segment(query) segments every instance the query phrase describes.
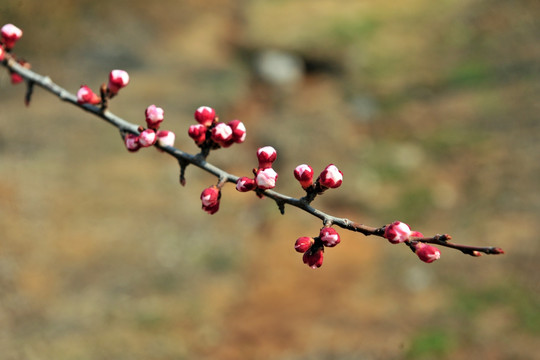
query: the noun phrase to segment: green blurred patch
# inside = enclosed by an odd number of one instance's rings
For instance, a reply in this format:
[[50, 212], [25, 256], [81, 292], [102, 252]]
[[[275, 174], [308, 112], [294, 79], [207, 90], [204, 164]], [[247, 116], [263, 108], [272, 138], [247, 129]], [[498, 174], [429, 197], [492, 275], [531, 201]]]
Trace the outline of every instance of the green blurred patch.
[[470, 87], [490, 83], [495, 80], [495, 73], [492, 67], [486, 62], [479, 60], [472, 60], [461, 63], [457, 66], [451, 69], [445, 81], [448, 86], [457, 87]]
[[411, 341], [410, 347], [406, 353], [406, 359], [431, 359], [435, 357], [448, 355], [455, 347], [455, 343], [451, 335], [443, 329], [433, 329], [431, 330], [425, 330], [414, 336]]
[[527, 331], [533, 334], [540, 334], [540, 299], [531, 292], [516, 285], [504, 284], [498, 286], [486, 288], [461, 289], [457, 289], [454, 304], [456, 311], [467, 317], [471, 317], [490, 308], [497, 307], [505, 307], [511, 309], [517, 320], [519, 328]]
[[342, 45], [346, 45], [357, 41], [366, 39], [374, 35], [381, 25], [381, 20], [371, 17], [366, 17], [362, 19], [340, 19], [330, 25], [328, 32], [335, 41]]

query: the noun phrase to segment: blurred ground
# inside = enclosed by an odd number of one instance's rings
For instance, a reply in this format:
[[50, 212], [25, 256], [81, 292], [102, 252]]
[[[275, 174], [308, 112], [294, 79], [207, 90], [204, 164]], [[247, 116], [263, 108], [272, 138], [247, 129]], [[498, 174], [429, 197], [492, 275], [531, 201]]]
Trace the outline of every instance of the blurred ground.
[[540, 3], [533, 1], [468, 0], [454, 1], [247, 1], [19, 1], [1, 2], [0, 21], [19, 25], [25, 32], [15, 51], [61, 85], [75, 92], [83, 82], [96, 89], [114, 67], [129, 71], [132, 82], [111, 105], [111, 110], [129, 121], [143, 124], [144, 107], [153, 103], [165, 109], [165, 128], [177, 132], [177, 146], [192, 153], [197, 150], [185, 134], [197, 105], [213, 105], [223, 120], [240, 118], [249, 129], [246, 143], [210, 154], [210, 161], [236, 174], [247, 175], [255, 164], [255, 148], [269, 144], [278, 150], [279, 191], [296, 196], [303, 195], [291, 174], [295, 165], [308, 162], [317, 171], [333, 161], [345, 174], [344, 186], [317, 199], [314, 205], [334, 214], [378, 226], [400, 218], [426, 234], [448, 232], [460, 243], [500, 246], [508, 252], [505, 256], [473, 258], [443, 249], [441, 261], [424, 265], [404, 247], [342, 231], [342, 244], [326, 252], [322, 269], [309, 270], [292, 247], [296, 237], [317, 234], [321, 222], [292, 208], [282, 217], [273, 203], [225, 187], [220, 211], [211, 217], [200, 210], [199, 193], [216, 179], [188, 167], [186, 188], [178, 186], [178, 168], [173, 160], [151, 149], [129, 155], [112, 127], [36, 88], [31, 107], [23, 107], [24, 86], [11, 87], [7, 74], [0, 74], [0, 351], [2, 359], [461, 359], [533, 359], [539, 357], [540, 311], [537, 228], [540, 211], [539, 179]]

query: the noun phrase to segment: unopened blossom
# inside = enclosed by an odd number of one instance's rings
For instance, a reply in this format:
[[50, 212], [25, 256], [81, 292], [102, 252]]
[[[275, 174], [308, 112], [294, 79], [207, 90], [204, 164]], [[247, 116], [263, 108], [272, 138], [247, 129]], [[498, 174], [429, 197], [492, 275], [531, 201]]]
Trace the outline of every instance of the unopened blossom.
[[233, 132], [232, 128], [228, 125], [224, 123], [218, 123], [212, 128], [211, 133], [211, 139], [222, 147], [226, 147], [230, 146], [233, 142]]
[[212, 214], [216, 213], [219, 209], [219, 201], [221, 196], [221, 192], [217, 186], [211, 186], [211, 187], [204, 189], [200, 196], [202, 204], [202, 209], [208, 213]]
[[148, 147], [154, 145], [157, 140], [157, 136], [155, 131], [152, 129], [147, 129], [143, 131], [142, 131], [139, 136], [139, 144], [143, 147]]
[[188, 135], [194, 140], [196, 144], [200, 145], [205, 142], [207, 129], [204, 125], [200, 124], [195, 124], [197, 125], [191, 125], [188, 130]]
[[151, 105], [146, 108], [145, 113], [146, 122], [148, 127], [152, 129], [157, 130], [164, 119], [164, 111], [161, 107], [156, 107], [156, 105]]
[[10, 72], [10, 78], [11, 82], [13, 85], [18, 84], [24, 81], [24, 78], [19, 74], [15, 72]]
[[256, 188], [255, 180], [251, 178], [245, 177], [240, 177], [237, 182], [236, 187], [236, 189], [240, 192], [245, 192], [253, 190]]
[[266, 147], [259, 148], [257, 151], [257, 156], [259, 164], [259, 169], [261, 169], [270, 168], [277, 157], [277, 153], [275, 149], [271, 146], [264, 146]]
[[1, 45], [0, 48], [0, 61], [3, 61], [5, 57], [5, 51], [3, 47]]
[[411, 235], [411, 231], [409, 226], [401, 221], [396, 221], [389, 225], [385, 227], [384, 237], [390, 241], [391, 243], [395, 244], [407, 241]]
[[23, 33], [21, 29], [12, 24], [7, 24], [3, 26], [2, 27], [0, 31], [1, 35], [1, 40], [7, 50], [8, 50], [12, 49], [16, 42], [22, 37]]
[[304, 253], [309, 250], [314, 243], [314, 239], [311, 237], [307, 237], [303, 236], [305, 237], [300, 237], [296, 240], [295, 245], [295, 249], [297, 252]]
[[321, 267], [323, 262], [323, 248], [313, 248], [313, 247], [304, 253], [303, 258], [303, 262], [310, 267], [314, 269], [317, 268]]
[[435, 247], [428, 244], [418, 242], [415, 246], [415, 252], [419, 259], [427, 263], [430, 263], [440, 258], [441, 254], [438, 248]]
[[128, 133], [124, 138], [126, 148], [131, 152], [134, 152], [140, 149], [141, 146], [139, 142], [139, 136], [131, 133]]
[[257, 187], [261, 189], [271, 189], [275, 187], [276, 186], [276, 182], [278, 175], [272, 168], [267, 168], [263, 169], [259, 169], [257, 172], [255, 180]]
[[77, 95], [77, 102], [80, 104], [89, 104], [96, 105], [100, 103], [101, 101], [101, 97], [99, 96], [91, 90], [88, 86], [84, 85], [82, 85], [77, 92], [76, 97]]
[[175, 135], [174, 132], [166, 130], [160, 130], [156, 132], [157, 137], [157, 141], [160, 146], [174, 146], [175, 139]]
[[338, 233], [334, 228], [330, 227], [323, 227], [320, 231], [319, 237], [325, 247], [333, 247], [340, 243], [340, 237]]
[[239, 120], [233, 120], [227, 123], [231, 128], [233, 132], [232, 134], [233, 140], [236, 143], [241, 143], [245, 141], [246, 135], [246, 128], [244, 124]]
[[111, 94], [116, 94], [122, 88], [128, 85], [129, 81], [129, 76], [127, 72], [123, 70], [112, 70], [109, 75], [108, 89]]
[[294, 170], [294, 174], [295, 178], [299, 181], [302, 187], [302, 188], [306, 189], [310, 187], [313, 183], [313, 170], [309, 165], [305, 164], [302, 164], [297, 166]]
[[194, 116], [195, 120], [201, 124], [207, 127], [210, 127], [214, 121], [216, 117], [216, 114], [214, 109], [210, 107], [206, 106], [201, 106], [195, 111]]
[[341, 186], [343, 179], [343, 175], [341, 171], [334, 165], [330, 164], [323, 170], [319, 176], [318, 180], [320, 185], [325, 188], [336, 188]]

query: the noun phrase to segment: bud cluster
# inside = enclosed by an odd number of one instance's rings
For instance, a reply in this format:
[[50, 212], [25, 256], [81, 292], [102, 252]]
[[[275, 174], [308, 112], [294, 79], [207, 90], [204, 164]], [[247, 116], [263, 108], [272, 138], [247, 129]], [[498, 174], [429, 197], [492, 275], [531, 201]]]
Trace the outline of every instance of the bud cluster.
[[112, 70], [109, 74], [108, 85], [103, 84], [101, 87], [101, 96], [97, 95], [89, 86], [83, 84], [76, 93], [78, 104], [90, 104], [92, 105], [105, 104], [107, 100], [117, 95], [120, 89], [128, 85], [129, 81], [129, 76], [127, 72], [123, 70]]
[[384, 228], [384, 236], [389, 242], [393, 244], [406, 243], [421, 260], [427, 263], [430, 263], [440, 258], [441, 253], [437, 248], [431, 245], [420, 242], [416, 240], [424, 237], [421, 232], [411, 230], [408, 224], [399, 221], [395, 221]]
[[[21, 29], [12, 24], [4, 24], [0, 30], [0, 61], [4, 61], [7, 53], [10, 53], [16, 42], [22, 37], [23, 33]], [[23, 77], [17, 73], [9, 70], [11, 83], [16, 84], [23, 82]], [[30, 68], [30, 64], [22, 59], [17, 60], [17, 62], [20, 65], [28, 69]]]
[[131, 152], [137, 151], [142, 147], [150, 147], [157, 143], [161, 146], [174, 146], [175, 135], [172, 131], [164, 130], [158, 130], [164, 118], [164, 113], [163, 109], [155, 105], [151, 105], [146, 108], [145, 113], [147, 128], [140, 127], [139, 134], [134, 134], [130, 133], [125, 135], [124, 139], [126, 148]]
[[253, 170], [254, 178], [244, 177], [239, 178], [237, 182], [236, 189], [241, 192], [245, 192], [253, 190], [257, 188], [263, 190], [271, 189], [275, 187], [278, 176], [277, 172], [272, 167], [273, 162], [277, 159], [277, 151], [272, 146], [265, 146], [257, 150], [258, 168]]
[[336, 188], [340, 187], [343, 181], [343, 173], [333, 164], [329, 164], [319, 175], [315, 181], [313, 181], [314, 175], [313, 169], [308, 164], [300, 164], [294, 170], [294, 176], [300, 183], [303, 189], [313, 198], [318, 194], [322, 194], [326, 190], [330, 188]]
[[333, 247], [339, 244], [341, 240], [337, 231], [331, 227], [326, 226], [321, 228], [318, 236], [314, 238], [312, 237], [299, 237], [295, 243], [295, 250], [298, 252], [303, 253], [303, 262], [310, 267], [315, 269], [321, 267], [323, 262], [323, 255], [325, 247]]
[[199, 124], [191, 125], [188, 130], [188, 134], [200, 148], [208, 150], [223, 147], [225, 148], [230, 146], [234, 143], [241, 143], [245, 141], [246, 135], [246, 129], [243, 123], [238, 120], [233, 120], [227, 123], [219, 122], [214, 109], [207, 106], [201, 106], [194, 112], [194, 118]]

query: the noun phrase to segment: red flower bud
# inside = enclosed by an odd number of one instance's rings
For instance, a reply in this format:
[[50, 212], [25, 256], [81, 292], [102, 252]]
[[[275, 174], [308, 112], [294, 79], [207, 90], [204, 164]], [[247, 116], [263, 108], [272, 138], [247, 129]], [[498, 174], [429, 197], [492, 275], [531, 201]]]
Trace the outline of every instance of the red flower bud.
[[148, 127], [155, 130], [159, 129], [159, 127], [161, 123], [164, 119], [164, 110], [161, 108], [154, 105], [149, 105], [145, 111], [146, 122]]
[[7, 24], [3, 26], [2, 27], [0, 31], [1, 33], [1, 38], [2, 42], [7, 50], [8, 50], [12, 49], [16, 42], [22, 37], [23, 33], [21, 29], [12, 24]]
[[5, 56], [5, 51], [3, 47], [1, 45], [0, 48], [0, 61], [3, 61]]
[[239, 178], [236, 185], [236, 189], [241, 192], [247, 192], [252, 190], [256, 188], [255, 180], [247, 177], [243, 177]]
[[301, 183], [302, 188], [306, 189], [312, 185], [313, 183], [313, 170], [310, 166], [306, 164], [302, 164], [302, 165], [297, 166], [294, 171], [294, 175], [296, 179]]
[[330, 164], [323, 170], [319, 176], [318, 180], [320, 185], [326, 188], [338, 188], [342, 183], [343, 179], [343, 175], [341, 171], [334, 165]]
[[24, 81], [24, 78], [20, 75], [18, 73], [12, 72], [11, 71], [10, 76], [11, 82], [13, 85], [18, 84]]
[[389, 225], [385, 227], [384, 237], [390, 241], [391, 243], [395, 244], [407, 241], [411, 235], [411, 231], [408, 225], [399, 221], [396, 221]]
[[101, 98], [91, 90], [88, 86], [84, 85], [82, 85], [77, 92], [77, 102], [80, 104], [91, 104], [96, 105], [100, 103], [101, 103]]
[[156, 132], [157, 138], [157, 142], [162, 146], [174, 146], [175, 139], [175, 135], [174, 132], [165, 130], [160, 130]]
[[147, 129], [143, 131], [142, 131], [139, 136], [139, 144], [143, 147], [148, 147], [154, 145], [157, 139], [156, 132], [152, 129]]
[[233, 134], [232, 132], [233, 140], [236, 143], [241, 143], [245, 141], [246, 135], [246, 130], [245, 126], [241, 121], [237, 120], [233, 120], [226, 124], [232, 128]]
[[304, 253], [303, 258], [303, 262], [313, 269], [321, 267], [323, 262], [323, 248], [318, 248], [314, 249], [313, 247]]
[[216, 116], [215, 111], [213, 108], [206, 106], [201, 106], [195, 111], [194, 116], [196, 121], [203, 125], [207, 127], [210, 127], [214, 121]]
[[196, 144], [200, 145], [205, 142], [206, 138], [206, 133], [207, 129], [204, 125], [200, 124], [195, 124], [197, 125], [191, 125], [188, 130], [188, 135], [194, 140]]
[[126, 148], [131, 152], [134, 152], [140, 149], [139, 136], [131, 133], [128, 133], [125, 137], [124, 139]]
[[224, 123], [219, 123], [214, 127], [212, 128], [211, 135], [211, 139], [222, 147], [226, 147], [230, 146], [233, 142], [233, 132], [232, 128], [228, 125]]
[[440, 251], [436, 247], [423, 243], [417, 243], [415, 246], [415, 252], [418, 257], [423, 261], [427, 263], [430, 263], [434, 261], [439, 259], [441, 255]]
[[271, 189], [275, 187], [278, 175], [272, 168], [267, 168], [263, 169], [259, 169], [256, 176], [255, 181], [258, 188], [263, 189]]
[[122, 88], [128, 85], [129, 81], [129, 76], [127, 72], [123, 70], [112, 70], [109, 75], [108, 89], [111, 94], [115, 94]]
[[216, 213], [219, 209], [219, 202], [221, 195], [220, 189], [216, 186], [212, 186], [205, 189], [201, 194], [202, 209], [208, 213], [212, 214]]
[[277, 153], [275, 149], [273, 147], [269, 146], [264, 146], [266, 147], [259, 148], [257, 151], [257, 156], [259, 164], [259, 169], [261, 169], [270, 168], [277, 157]]
[[333, 247], [340, 243], [340, 237], [336, 230], [334, 228], [330, 227], [323, 227], [320, 231], [320, 232], [319, 236], [324, 246], [329, 247]]
[[304, 253], [310, 249], [314, 242], [314, 239], [311, 237], [300, 237], [296, 240], [295, 245], [295, 249], [297, 252]]

